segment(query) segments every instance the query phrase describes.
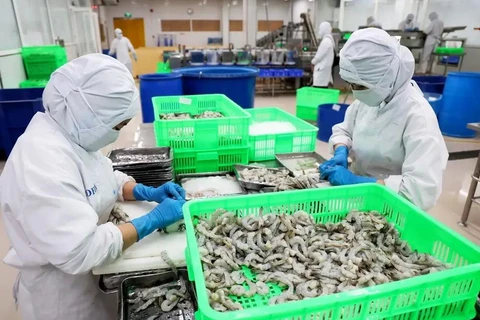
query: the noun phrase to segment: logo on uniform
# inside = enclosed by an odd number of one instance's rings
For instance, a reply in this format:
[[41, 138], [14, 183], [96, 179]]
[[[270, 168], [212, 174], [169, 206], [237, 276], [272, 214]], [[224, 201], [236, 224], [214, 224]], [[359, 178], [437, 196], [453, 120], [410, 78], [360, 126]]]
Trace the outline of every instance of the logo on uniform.
[[87, 197], [89, 197], [95, 194], [96, 194], [97, 190], [97, 186], [95, 185], [91, 188], [86, 190], [85, 192]]

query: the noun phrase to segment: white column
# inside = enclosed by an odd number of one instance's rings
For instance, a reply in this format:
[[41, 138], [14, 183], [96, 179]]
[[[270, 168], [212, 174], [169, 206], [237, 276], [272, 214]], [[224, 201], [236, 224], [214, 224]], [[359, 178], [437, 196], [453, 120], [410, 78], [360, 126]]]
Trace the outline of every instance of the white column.
[[222, 23], [221, 27], [222, 33], [223, 47], [227, 46], [230, 42], [229, 34], [230, 35], [229, 29], [230, 11], [229, 4], [229, 0], [223, 0], [222, 7]]
[[345, 0], [341, 0], [340, 2], [339, 15], [339, 24], [338, 26], [340, 30], [343, 30], [344, 26], [344, 22], [345, 4]]
[[243, 28], [245, 36], [245, 45], [249, 45], [255, 47], [256, 43], [257, 23], [257, 19], [256, 15], [257, 9], [257, 0], [243, 0]]

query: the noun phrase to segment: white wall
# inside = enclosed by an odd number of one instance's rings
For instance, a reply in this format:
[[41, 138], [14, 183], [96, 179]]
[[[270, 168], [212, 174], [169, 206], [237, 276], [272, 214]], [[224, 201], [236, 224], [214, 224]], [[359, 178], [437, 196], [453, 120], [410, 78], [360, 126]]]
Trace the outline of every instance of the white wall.
[[[111, 42], [114, 37], [113, 17], [123, 17], [125, 12], [130, 12], [134, 18], [144, 18], [145, 40], [146, 46], [157, 46], [158, 34], [162, 32], [161, 27], [161, 19], [188, 19], [221, 20], [222, 16], [221, 4], [222, 0], [210, 0], [206, 1], [192, 0], [137, 0], [133, 1], [129, 0], [122, 0], [119, 5], [106, 7], [106, 13], [108, 33]], [[168, 32], [176, 35], [176, 42], [190, 46], [195, 46], [206, 45], [209, 37], [222, 37], [222, 32]], [[186, 14], [189, 7], [195, 12], [191, 15]]]

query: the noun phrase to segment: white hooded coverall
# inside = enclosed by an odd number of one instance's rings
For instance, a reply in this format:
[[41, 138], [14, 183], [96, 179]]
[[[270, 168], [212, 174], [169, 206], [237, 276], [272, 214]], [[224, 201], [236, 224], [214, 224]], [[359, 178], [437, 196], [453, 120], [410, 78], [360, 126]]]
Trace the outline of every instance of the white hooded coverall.
[[[385, 181], [386, 186], [392, 189], [422, 209], [427, 210], [434, 206], [442, 190], [442, 178], [448, 159], [448, 153], [433, 110], [414, 81], [410, 81], [414, 71], [414, 58], [411, 52], [383, 30], [372, 28], [355, 31], [340, 52], [340, 76], [350, 83], [362, 85], [370, 89], [353, 93], [357, 99], [348, 108], [343, 122], [334, 126], [332, 135], [329, 142], [331, 150], [338, 144], [346, 145], [354, 162], [352, 167], [354, 172], [360, 175], [374, 177]], [[378, 100], [370, 106], [359, 100], [359, 96], [363, 100]]]
[[119, 28], [115, 30], [116, 38], [112, 41], [109, 53], [110, 56], [116, 53], [116, 58], [127, 67], [130, 72], [132, 72], [132, 63], [129, 52], [131, 52], [136, 58], [136, 54], [132, 44], [128, 38], [123, 36], [122, 32]]
[[333, 38], [331, 34], [332, 32], [332, 28], [329, 22], [322, 22], [319, 27], [319, 37], [322, 38], [316, 54], [311, 62], [314, 67], [313, 86], [322, 86], [326, 87], [332, 80], [332, 67], [334, 59], [334, 49], [335, 43]]
[[121, 231], [110, 222], [106, 223], [115, 201], [123, 200], [122, 190], [125, 183], [133, 179], [118, 171], [114, 172], [110, 160], [97, 151], [114, 141], [119, 133], [111, 128], [135, 116], [139, 110], [138, 90], [130, 73], [124, 65], [109, 56], [101, 54], [93, 54], [80, 57], [66, 64], [53, 73], [43, 93], [44, 113], [36, 113], [25, 132], [16, 143], [0, 178], [0, 210], [4, 213], [5, 228], [12, 246], [3, 262], [20, 270], [18, 300], [23, 320], [102, 320], [115, 318], [116, 305], [108, 307], [105, 294], [100, 292], [91, 272], [92, 268], [112, 262], [122, 254], [123, 241]]
[[400, 23], [398, 27], [399, 30], [411, 30], [415, 28], [415, 25], [413, 21], [414, 17], [414, 15], [412, 14], [408, 14], [406, 18], [406, 19], [401, 22]]
[[444, 23], [438, 19], [438, 15], [435, 11], [429, 14], [430, 23], [424, 31], [425, 34], [427, 34], [421, 58], [420, 72], [425, 73], [428, 71], [431, 71], [431, 65], [430, 63], [431, 55], [435, 48], [440, 42], [441, 37], [443, 33]]

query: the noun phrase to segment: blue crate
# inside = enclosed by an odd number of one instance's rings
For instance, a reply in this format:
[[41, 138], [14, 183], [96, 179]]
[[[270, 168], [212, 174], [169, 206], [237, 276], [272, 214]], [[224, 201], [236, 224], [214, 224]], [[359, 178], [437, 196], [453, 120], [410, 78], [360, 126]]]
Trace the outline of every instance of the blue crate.
[[273, 69], [274, 75], [274, 77], [287, 77], [288, 75], [288, 70], [286, 69]]
[[44, 110], [42, 100], [42, 96], [44, 88], [27, 88], [23, 89], [4, 89], [0, 90], [0, 139], [2, 140], [5, 151], [8, 157], [14, 145], [19, 136], [23, 134], [30, 121], [36, 112], [43, 112]]
[[303, 77], [303, 72], [305, 72], [301, 69], [288, 69], [288, 75], [289, 77], [293, 77], [297, 78], [299, 77]]
[[267, 69], [261, 68], [258, 75], [260, 78], [264, 78], [273, 77], [274, 75], [274, 70], [272, 69]]

